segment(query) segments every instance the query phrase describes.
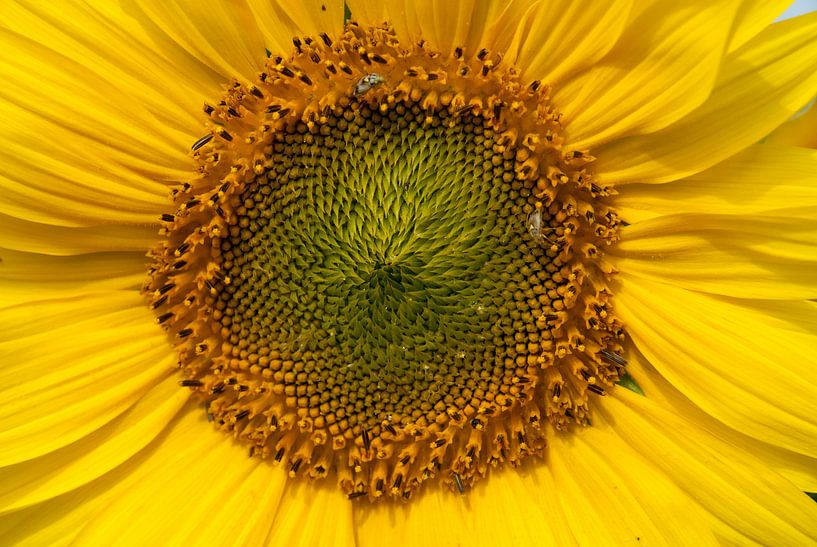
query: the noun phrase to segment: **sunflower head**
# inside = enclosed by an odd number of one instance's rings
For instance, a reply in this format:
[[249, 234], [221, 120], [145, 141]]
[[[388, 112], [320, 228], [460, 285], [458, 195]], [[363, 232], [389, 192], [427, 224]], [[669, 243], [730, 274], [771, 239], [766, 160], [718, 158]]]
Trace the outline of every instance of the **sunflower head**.
[[368, 27], [350, 23], [342, 36], [295, 37], [289, 56], [270, 56], [254, 84], [233, 83], [219, 102], [205, 105], [212, 131], [193, 145], [197, 176], [172, 192], [176, 211], [165, 215], [164, 241], [155, 249], [146, 294], [178, 348], [185, 385], [202, 394], [216, 423], [249, 445], [251, 453], [285, 465], [290, 474], [320, 478], [334, 472], [349, 497], [411, 496], [423, 480], [437, 477], [459, 491], [499, 463], [518, 464], [525, 455], [542, 455], [548, 430], [589, 423], [589, 395], [602, 395], [621, 377], [625, 361], [619, 357], [622, 329], [610, 310], [609, 267], [599, 251], [616, 240], [619, 221], [608, 201], [611, 191], [593, 182], [590, 153], [566, 148], [559, 114], [551, 104], [547, 85], [520, 81], [517, 70], [486, 48], [442, 54], [423, 42], [400, 44], [390, 27]]

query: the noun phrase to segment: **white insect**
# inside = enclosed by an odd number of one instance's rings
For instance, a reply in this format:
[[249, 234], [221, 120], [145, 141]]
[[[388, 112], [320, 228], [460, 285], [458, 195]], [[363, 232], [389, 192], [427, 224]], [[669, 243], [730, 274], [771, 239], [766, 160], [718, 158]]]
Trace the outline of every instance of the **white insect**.
[[557, 244], [544, 234], [553, 230], [554, 228], [543, 226], [541, 209], [538, 208], [529, 215], [527, 226], [529, 233], [534, 240], [539, 242], [546, 241], [552, 244]]
[[542, 215], [541, 210], [537, 208], [536, 210], [529, 215], [528, 220], [528, 229], [529, 233], [534, 239], [539, 240], [543, 237], [542, 230]]
[[362, 77], [354, 86], [354, 95], [361, 95], [367, 92], [373, 88], [385, 82], [385, 79], [381, 74], [371, 73]]

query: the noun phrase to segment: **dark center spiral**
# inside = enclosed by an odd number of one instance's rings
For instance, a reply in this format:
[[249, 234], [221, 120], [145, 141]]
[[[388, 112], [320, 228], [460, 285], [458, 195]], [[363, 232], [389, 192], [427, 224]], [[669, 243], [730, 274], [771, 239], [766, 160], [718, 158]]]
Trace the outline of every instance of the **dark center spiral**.
[[551, 338], [530, 320], [550, 304], [543, 281], [556, 271], [542, 236], [552, 229], [546, 211], [539, 212], [537, 233], [532, 234], [527, 221], [536, 210], [532, 188], [515, 179], [515, 149], [496, 143], [495, 132], [481, 116], [466, 115], [453, 119], [441, 108], [430, 114], [409, 101], [401, 101], [383, 114], [356, 100], [330, 117], [315, 135], [304, 132], [305, 126], [281, 134], [273, 145], [272, 168], [246, 187], [236, 217], [220, 247], [231, 282], [220, 291], [216, 308], [233, 356], [247, 355], [271, 371], [298, 408], [316, 409], [330, 424], [337, 423], [340, 432], [378, 429], [383, 420], [405, 425], [424, 418], [430, 424], [455, 401], [478, 408], [488, 395], [508, 394], [520, 379], [536, 375], [540, 337]]

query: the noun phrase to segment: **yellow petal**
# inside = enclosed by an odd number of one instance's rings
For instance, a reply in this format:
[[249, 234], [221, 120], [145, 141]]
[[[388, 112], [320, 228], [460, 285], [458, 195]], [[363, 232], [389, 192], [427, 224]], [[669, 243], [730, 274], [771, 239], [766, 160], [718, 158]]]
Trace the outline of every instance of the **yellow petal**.
[[792, 120], [781, 126], [769, 136], [766, 142], [771, 143], [805, 147], [813, 149], [817, 147], [817, 108], [813, 104], [806, 112]]
[[[113, 224], [154, 223], [161, 214], [172, 209], [169, 200], [154, 194], [146, 200], [129, 199], [104, 177], [101, 184], [93, 188], [83, 188], [73, 192], [76, 188], [74, 181], [56, 178], [55, 173], [43, 174], [26, 180], [22, 174], [28, 166], [18, 159], [16, 164], [0, 159], [0, 171], [4, 166], [12, 166], [17, 175], [12, 178], [0, 175], [0, 188], [5, 194], [0, 206], [0, 214], [33, 221], [38, 223], [65, 226], [88, 226], [95, 222]], [[83, 179], [96, 177], [83, 173]], [[66, 166], [66, 172], [76, 168]], [[76, 199], [81, 192], [82, 199]]]
[[286, 54], [293, 49], [292, 37], [310, 37], [316, 40], [321, 32], [333, 37], [342, 32], [344, 13], [343, 0], [303, 0], [296, 2], [273, 0], [247, 0], [249, 7], [261, 32], [267, 49], [277, 54]]
[[705, 169], [755, 143], [802, 108], [817, 92], [817, 17], [817, 13], [781, 22], [771, 26], [725, 59], [713, 91], [705, 103], [678, 122], [656, 133], [619, 139], [593, 151], [598, 158], [595, 168], [599, 180], [608, 184], [640, 182], [663, 182], [679, 179]]
[[554, 435], [548, 454], [559, 504], [566, 515], [579, 545], [600, 545], [651, 544], [674, 545], [684, 544], [711, 545], [717, 544], [702, 512], [692, 496], [680, 489], [666, 475], [655, 469], [649, 460], [620, 438], [602, 416], [595, 417], [592, 426], [574, 433], [558, 433]]
[[[177, 180], [189, 172], [187, 149], [190, 137], [157, 120], [153, 114], [90, 69], [26, 37], [0, 29], [0, 74], [6, 82], [0, 89], [0, 110], [6, 129], [0, 136], [0, 187], [3, 191], [4, 203], [0, 209], [5, 215], [62, 225], [84, 225], [116, 222], [149, 223], [165, 208], [166, 186], [158, 181]], [[122, 210], [119, 217], [111, 212]]]
[[[155, 181], [149, 173], [139, 175], [119, 164], [133, 159], [111, 150], [107, 144], [77, 136], [67, 129], [58, 127], [41, 116], [22, 111], [16, 106], [0, 108], [6, 115], [7, 131], [0, 138], [0, 186], [4, 197], [0, 205], [0, 213], [41, 223], [69, 226], [83, 226], [102, 223], [154, 223], [159, 215], [169, 209], [167, 186]], [[161, 176], [187, 176], [188, 172], [175, 169]], [[55, 143], [49, 143], [43, 136], [48, 135], [56, 139]], [[100, 172], [100, 164], [109, 166]]]
[[531, 81], [537, 79], [558, 89], [565, 78], [593, 65], [607, 54], [616, 43], [626, 26], [631, 6], [631, 1], [593, 3], [579, 3], [568, 0], [558, 0], [554, 2], [541, 2], [527, 12], [518, 32], [508, 50], [508, 59], [518, 67], [524, 79]]
[[175, 375], [168, 374], [167, 379], [156, 386], [119, 417], [76, 442], [39, 458], [14, 465], [0, 468], [0, 513], [16, 510], [48, 500], [81, 487], [110, 471], [140, 451], [157, 437], [167, 426], [189, 398], [189, 393], [179, 386]]
[[515, 62], [515, 54], [511, 45], [520, 29], [521, 21], [534, 10], [537, 3], [533, 0], [515, 0], [504, 2], [487, 2], [476, 0], [466, 1], [472, 5], [470, 16], [463, 29], [456, 29], [450, 28], [450, 33], [457, 32], [459, 37], [451, 42], [454, 46], [461, 45], [466, 55], [474, 55], [484, 48], [494, 53], [501, 53], [507, 56], [508, 60]]
[[[175, 360], [170, 346], [138, 293], [130, 290], [66, 302], [81, 319], [76, 323], [68, 322], [56, 328], [48, 320], [31, 322], [26, 332], [17, 332], [21, 337], [0, 343], [0, 359], [4, 364], [0, 376], [0, 465], [8, 465], [38, 457], [67, 445], [91, 433], [121, 414], [173, 370]], [[52, 302], [31, 302], [3, 312], [3, 316], [17, 324], [25, 317], [37, 318], [56, 310]], [[85, 303], [99, 312], [94, 317], [82, 316]], [[99, 297], [107, 300], [107, 308], [99, 305]]]
[[[361, 24], [378, 25], [389, 22], [399, 40], [404, 43], [411, 44], [424, 37], [425, 33], [422, 26], [418, 20], [419, 10], [415, 9], [414, 4], [403, 0], [390, 0], [386, 1], [370, 0], [353, 0], [346, 3], [350, 8], [352, 20], [360, 22]], [[428, 16], [424, 21], [430, 26], [433, 22]]]
[[360, 543], [365, 546], [398, 543], [407, 547], [435, 545], [445, 546], [458, 544], [465, 538], [469, 542], [477, 542], [479, 537], [474, 531], [476, 520], [468, 517], [472, 507], [468, 500], [434, 485], [428, 485], [408, 503], [393, 508], [386, 504], [370, 504], [364, 503], [356, 505], [354, 511], [354, 523]]
[[729, 52], [736, 50], [750, 40], [757, 34], [774, 21], [792, 4], [792, 0], [743, 0], [738, 11], [733, 31], [728, 48]]
[[[817, 521], [817, 505], [792, 484], [769, 469], [751, 454], [740, 451], [690, 422], [652, 403], [649, 398], [624, 390], [605, 400], [598, 417], [613, 425], [616, 434], [636, 452], [674, 482], [701, 506], [722, 543], [743, 544], [754, 542], [766, 545], [805, 545], [817, 542], [817, 532], [812, 524]], [[697, 523], [690, 520], [690, 527]]]
[[675, 122], [702, 104], [710, 94], [720, 67], [724, 48], [732, 28], [737, 2], [711, 2], [704, 0], [683, 3], [667, 0], [641, 6], [612, 50], [588, 70], [555, 87], [553, 100], [558, 110], [562, 113], [570, 146], [580, 149], [594, 149], [603, 143], [622, 136], [654, 132]]
[[817, 491], [817, 459], [776, 446], [749, 436], [728, 426], [696, 405], [670, 382], [660, 374], [632, 343], [628, 343], [625, 352], [628, 361], [627, 370], [637, 381], [647, 397], [652, 401], [696, 424], [701, 428], [746, 454], [751, 454], [796, 485], [800, 490], [812, 492]]
[[[68, 256], [53, 256], [14, 251], [0, 248], [0, 306], [8, 306], [26, 301], [81, 296], [85, 294], [109, 290], [138, 289], [145, 280], [145, 260], [144, 251], [99, 253]], [[5, 328], [16, 328], [4, 323]]]
[[[281, 545], [309, 547], [315, 545], [345, 545], [354, 546], [356, 530], [353, 525], [352, 504], [340, 491], [332, 479], [315, 484], [311, 484], [301, 479], [288, 481], [283, 496], [283, 500], [272, 524], [272, 528], [267, 538], [266, 545], [273, 546]], [[284, 474], [283, 468], [274, 468], [279, 473]]]
[[2, 245], [9, 249], [34, 253], [57, 255], [66, 255], [110, 251], [119, 251], [144, 252], [155, 244], [158, 239], [158, 224], [123, 224], [99, 225], [75, 228], [32, 222], [0, 214], [0, 231], [3, 235]]
[[0, 536], [11, 545], [52, 546], [68, 546], [87, 522], [90, 516], [111, 500], [113, 496], [109, 489], [119, 477], [111, 472], [99, 479], [81, 488], [26, 509], [0, 515]]
[[[33, 24], [20, 13], [22, 23], [15, 29], [22, 34], [0, 29], [0, 72], [7, 81], [0, 91], [0, 111], [14, 129], [14, 135], [4, 131], [3, 142], [13, 141], [40, 149], [47, 143], [53, 154], [65, 153], [67, 157], [94, 158], [97, 171], [108, 170], [139, 186], [146, 184], [142, 177], [187, 169], [188, 161], [185, 153], [192, 135], [181, 132], [162, 120], [132, 96], [126, 86], [119, 86], [115, 76], [104, 72], [102, 66], [94, 66], [89, 58], [82, 60], [68, 57], [43, 35], [48, 27], [40, 28], [41, 18], [32, 16]], [[166, 115], [189, 116], [189, 112], [181, 113], [172, 105], [167, 105]], [[156, 83], [159, 79], [154, 73], [150, 80]], [[105, 51], [115, 47], [114, 43], [106, 46]], [[84, 35], [92, 32], [93, 28], [84, 30]]]
[[506, 544], [515, 545], [577, 545], [577, 537], [565, 513], [558, 508], [558, 491], [546, 462], [537, 458], [518, 468], [498, 469], [464, 494], [449, 493], [449, 503], [458, 503], [466, 517], [473, 521], [474, 544], [487, 547]]
[[679, 214], [659, 217], [627, 227], [622, 233], [622, 239], [610, 253], [611, 262], [623, 272], [645, 278], [671, 283], [690, 289], [743, 298], [793, 300], [817, 297], [817, 277], [814, 273], [817, 262], [817, 224], [813, 222], [814, 215], [785, 217], [765, 215], [744, 216]]
[[[616, 309], [635, 344], [660, 374], [698, 406], [730, 427], [765, 442], [812, 457], [817, 457], [817, 381], [802, 366], [812, 361], [817, 338], [813, 332], [799, 332], [786, 327], [786, 322], [763, 312], [762, 302], [746, 304], [648, 281], [634, 276], [622, 275], [622, 284], [616, 295]], [[817, 311], [811, 308], [810, 321], [801, 328], [813, 329], [817, 321]], [[809, 304], [790, 303], [794, 307]]]
[[[450, 53], [456, 46], [462, 46], [467, 42], [469, 27], [474, 23], [479, 24], [479, 21], [472, 21], [476, 4], [475, 0], [454, 0], [446, 2], [439, 2], [432, 0], [420, 0], [413, 2], [423, 34], [431, 43], [445, 53]], [[466, 51], [465, 55], [474, 55], [476, 50]]]
[[80, 327], [84, 323], [99, 324], [100, 316], [130, 317], [145, 304], [135, 291], [95, 291], [83, 295], [77, 294], [66, 298], [50, 299], [43, 299], [41, 294], [31, 293], [25, 303], [0, 308], [0, 342], [11, 342], [42, 334], [48, 333], [67, 326]]
[[246, 448], [230, 440], [224, 433], [216, 431], [206, 420], [205, 413], [199, 404], [190, 407], [153, 446], [115, 471], [118, 481], [106, 492], [92, 484], [85, 493], [85, 497], [104, 497], [110, 500], [98, 509], [76, 539], [78, 545], [113, 545], [125, 538], [132, 545], [262, 545], [269, 533], [284, 489], [286, 474], [280, 469], [247, 455]]
[[220, 73], [224, 81], [233, 78], [241, 77], [246, 80], [253, 79], [265, 62], [263, 37], [244, 1], [214, 0], [192, 3], [169, 0], [149, 0], [134, 7], [131, 14], [139, 25], [150, 25], [156, 27], [207, 67]]
[[520, 469], [494, 469], [488, 478], [481, 480], [461, 494], [432, 483], [428, 484], [406, 504], [394, 508], [386, 504], [356, 504], [354, 514], [360, 545], [399, 544], [409, 546], [438, 545], [442, 546], [469, 545], [489, 547], [499, 545], [576, 545], [570, 526], [558, 505], [558, 496], [547, 468], [540, 460], [530, 462]]
[[817, 151], [776, 145], [755, 145], [711, 168], [681, 180], [659, 185], [651, 184], [629, 184], [622, 187], [615, 201], [616, 210], [623, 219], [632, 224], [659, 216], [680, 213], [704, 214], [708, 213], [750, 215], [772, 211], [779, 216], [798, 213], [798, 209], [811, 208], [817, 209]]
[[704, 516], [691, 497], [676, 486], [663, 474], [655, 471], [645, 459], [610, 432], [604, 421], [601, 428], [593, 427], [579, 431], [577, 436], [553, 433], [546, 461], [532, 459], [520, 468], [497, 470], [461, 495], [430, 484], [407, 505], [394, 508], [363, 504], [355, 506], [355, 519], [361, 544], [447, 545], [620, 545], [628, 542], [650, 544], [677, 544], [685, 539], [694, 538], [701, 546], [715, 543], [707, 526], [692, 527], [689, 522], [704, 522]]
[[[92, 90], [98, 81], [101, 85], [96, 89], [121, 107], [126, 104], [131, 128], [135, 129], [134, 117], [143, 107], [163, 124], [186, 132], [189, 138], [195, 138], [202, 126], [201, 103], [219, 94], [225, 79], [236, 74], [219, 74], [151, 22], [137, 3], [112, 2], [96, 3], [75, 2], [57, 7], [47, 3], [9, 1], [4, 3], [4, 21], [13, 23], [14, 34], [3, 34], [3, 54], [19, 55], [27, 49], [36, 53], [31, 60], [47, 71], [43, 74], [28, 76], [46, 78], [59, 74], [63, 79], [55, 79], [62, 94], [71, 90]], [[190, 10], [205, 8], [201, 2]], [[21, 50], [12, 49], [15, 43]], [[148, 121], [140, 118], [139, 124]], [[83, 84], [83, 78], [91, 78]], [[75, 109], [63, 113], [75, 113]]]
[[422, 39], [428, 40], [432, 47], [448, 53], [459, 47], [463, 48], [464, 55], [474, 55], [484, 47], [495, 53], [505, 53], [513, 39], [522, 19], [536, 3], [530, 0], [517, 0], [506, 2], [487, 2], [476, 0], [457, 0], [442, 2], [432, 0], [387, 2], [367, 0], [348, 1], [353, 20], [370, 25], [379, 25], [390, 20], [399, 39], [410, 44]]
[[0, 185], [7, 197], [0, 212], [44, 223], [84, 225], [115, 222], [148, 223], [166, 206], [166, 184], [187, 178], [190, 172], [189, 145], [205, 131], [202, 101], [216, 101], [229, 77], [252, 77], [264, 59], [263, 43], [247, 9], [235, 10], [232, 2], [197, 3], [180, 13], [168, 2], [134, 4], [106, 3], [93, 6], [80, 2], [56, 8], [47, 4], [8, 2], [4, 6], [4, 21], [14, 21], [12, 27], [0, 29], [0, 74], [5, 82], [0, 91], [0, 109], [6, 129], [0, 137]]

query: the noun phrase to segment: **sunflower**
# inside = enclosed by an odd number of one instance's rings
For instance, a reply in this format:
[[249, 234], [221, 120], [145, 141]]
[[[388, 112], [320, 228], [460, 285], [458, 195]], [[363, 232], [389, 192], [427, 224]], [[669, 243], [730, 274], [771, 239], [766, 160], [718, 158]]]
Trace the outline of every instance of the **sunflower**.
[[798, 139], [766, 138], [817, 95], [817, 14], [772, 24], [787, 2], [727, 1], [358, 2], [246, 0], [124, 2], [5, 2], [0, 37], [1, 178], [0, 241], [2, 392], [0, 403], [0, 537], [10, 544], [396, 545], [807, 544], [817, 542], [817, 507], [806, 493], [817, 491], [817, 305], [817, 154]]

